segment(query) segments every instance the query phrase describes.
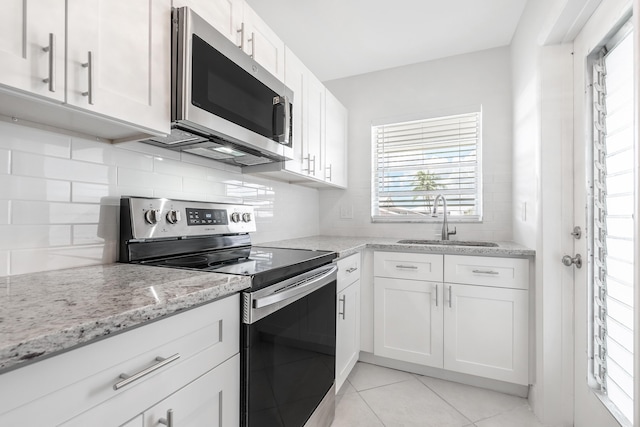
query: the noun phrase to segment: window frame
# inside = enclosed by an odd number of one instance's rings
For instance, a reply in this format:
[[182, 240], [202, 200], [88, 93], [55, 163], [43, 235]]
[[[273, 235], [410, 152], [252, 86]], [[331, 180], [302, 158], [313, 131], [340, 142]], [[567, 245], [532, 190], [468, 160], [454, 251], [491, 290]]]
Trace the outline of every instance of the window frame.
[[[471, 223], [478, 224], [483, 222], [483, 142], [483, 113], [481, 104], [471, 106], [459, 107], [422, 114], [417, 114], [378, 120], [371, 123], [371, 200], [371, 223], [437, 223], [442, 222], [441, 208], [438, 209], [438, 217], [433, 217], [429, 215], [379, 215], [380, 209], [378, 192], [379, 184], [378, 165], [376, 128], [384, 126], [395, 125], [412, 122], [433, 120], [466, 115], [477, 114], [477, 136], [475, 148], [476, 152], [475, 181], [476, 188], [475, 193], [475, 215], [447, 215], [448, 222], [461, 223]], [[448, 190], [439, 191], [435, 190], [433, 195], [442, 193], [447, 197]]]

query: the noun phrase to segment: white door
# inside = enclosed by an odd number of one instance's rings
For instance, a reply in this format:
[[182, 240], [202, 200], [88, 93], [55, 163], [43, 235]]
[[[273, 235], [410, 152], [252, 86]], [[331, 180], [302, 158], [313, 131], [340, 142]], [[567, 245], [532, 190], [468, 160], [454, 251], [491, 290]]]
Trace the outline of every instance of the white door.
[[[619, 410], [610, 404], [611, 400], [629, 385], [615, 383], [626, 381], [624, 371], [632, 370], [633, 361], [624, 362], [624, 343], [607, 343], [613, 334], [617, 334], [627, 327], [617, 319], [606, 321], [608, 331], [602, 347], [594, 337], [599, 329], [601, 313], [606, 317], [616, 316], [633, 298], [620, 297], [625, 293], [624, 285], [614, 284], [614, 280], [609, 280], [605, 298], [609, 301], [607, 310], [600, 312], [594, 293], [598, 296], [600, 288], [595, 278], [610, 275], [614, 269], [620, 271], [618, 266], [609, 265], [609, 270], [601, 270], [600, 250], [596, 244], [591, 243], [602, 229], [598, 225], [601, 201], [619, 193], [616, 201], [610, 199], [603, 207], [609, 210], [606, 218], [626, 205], [631, 210], [626, 218], [622, 215], [615, 219], [615, 224], [607, 219], [602, 223], [608, 225], [607, 236], [612, 236], [622, 229], [622, 240], [614, 238], [607, 243], [609, 257], [617, 252], [615, 263], [624, 263], [627, 256], [632, 254], [632, 242], [624, 239], [633, 236], [632, 197], [626, 196], [620, 190], [620, 182], [608, 181], [606, 195], [600, 196], [601, 189], [594, 175], [598, 174], [603, 157], [594, 147], [594, 140], [604, 141], [606, 146], [621, 133], [615, 124], [598, 118], [594, 100], [600, 96], [595, 87], [602, 82], [592, 64], [603, 44], [611, 42], [610, 35], [620, 24], [620, 12], [610, 6], [597, 10], [575, 41], [574, 129], [573, 164], [573, 212], [574, 223], [582, 228], [582, 236], [572, 239], [574, 248], [566, 254], [572, 257], [579, 253], [582, 257], [582, 267], [578, 269], [575, 263], [566, 267], [573, 280], [575, 292], [575, 317], [574, 426], [579, 427], [597, 426], [604, 427], [621, 425], [612, 414], [622, 415]], [[619, 379], [608, 381], [608, 396], [601, 392], [598, 379], [594, 372], [598, 372], [598, 353], [608, 346], [607, 353], [621, 363], [608, 362], [607, 372]], [[615, 91], [614, 73], [612, 68], [607, 79], [608, 94], [605, 98], [613, 96]], [[604, 164], [611, 170], [603, 175], [610, 176], [609, 172], [618, 173], [616, 165], [605, 159]], [[608, 136], [604, 138], [597, 128], [606, 122]], [[612, 118], [617, 109], [610, 106], [606, 116]], [[627, 414], [632, 403], [621, 401], [621, 406], [627, 406]], [[625, 292], [632, 294], [633, 284], [633, 279]], [[632, 158], [632, 152], [622, 153], [622, 157]], [[621, 246], [628, 245], [630, 251], [620, 250]], [[611, 43], [608, 50], [615, 50], [616, 43]], [[631, 334], [631, 348], [634, 341]], [[629, 59], [634, 56], [627, 52]], [[629, 130], [631, 140], [633, 132]], [[633, 308], [630, 312], [633, 319]], [[627, 89], [630, 96], [632, 91]]]

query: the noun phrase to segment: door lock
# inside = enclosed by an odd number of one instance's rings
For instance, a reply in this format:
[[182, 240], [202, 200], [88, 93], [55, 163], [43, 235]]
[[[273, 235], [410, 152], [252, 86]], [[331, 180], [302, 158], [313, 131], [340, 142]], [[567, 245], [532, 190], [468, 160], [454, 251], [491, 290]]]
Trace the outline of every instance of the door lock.
[[582, 231], [580, 227], [579, 226], [575, 226], [573, 229], [573, 231], [571, 234], [576, 240], [580, 239], [582, 235]]
[[582, 266], [582, 258], [580, 254], [576, 254], [576, 256], [572, 258], [570, 255], [565, 255], [562, 259], [562, 263], [566, 266], [571, 266], [573, 263], [576, 267], [577, 268], [581, 268]]

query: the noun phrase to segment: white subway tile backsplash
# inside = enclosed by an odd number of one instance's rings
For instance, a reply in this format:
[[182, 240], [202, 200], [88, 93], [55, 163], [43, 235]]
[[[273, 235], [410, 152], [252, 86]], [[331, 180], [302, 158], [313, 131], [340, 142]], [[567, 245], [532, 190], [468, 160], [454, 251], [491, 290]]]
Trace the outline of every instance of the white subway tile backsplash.
[[[10, 264], [10, 252], [8, 251], [0, 251], [0, 277], [7, 276], [10, 274], [9, 266]], [[2, 289], [2, 285], [0, 281], [0, 289]]]
[[112, 245], [103, 245], [84, 246], [70, 247], [48, 248], [25, 250], [15, 250], [11, 252], [10, 269], [12, 275], [85, 266], [92, 265], [112, 263], [116, 261], [116, 248]]
[[24, 126], [17, 124], [4, 122], [0, 121], [0, 148], [43, 155], [66, 158], [70, 158], [70, 151], [71, 137], [63, 134], [58, 134], [43, 130]]
[[12, 204], [12, 224], [71, 224], [98, 223], [100, 219], [100, 204], [94, 204], [66, 203], [23, 201], [14, 201]]
[[105, 238], [101, 235], [98, 224], [87, 224], [83, 225], [77, 224], [73, 225], [72, 236], [72, 245], [84, 245], [101, 244], [105, 242]]
[[71, 198], [72, 202], [81, 203], [101, 203], [102, 198], [110, 196], [110, 189], [109, 185], [73, 182], [71, 188]]
[[8, 174], [11, 172], [10, 165], [11, 154], [9, 150], [4, 149], [0, 149], [0, 175]]
[[12, 174], [17, 175], [74, 181], [91, 182], [96, 183], [109, 184], [113, 171], [110, 166], [72, 160], [49, 157], [28, 153], [14, 152], [12, 156]]
[[75, 160], [95, 163], [108, 164], [114, 164], [113, 158], [114, 156], [114, 147], [110, 144], [98, 141], [79, 138], [72, 138], [71, 158]]
[[0, 272], [1, 276], [96, 264], [116, 262], [118, 240], [119, 200], [122, 195], [251, 204], [256, 206], [258, 231], [251, 236], [255, 242], [299, 237], [317, 234], [319, 205], [317, 190], [245, 175], [237, 168], [195, 156], [170, 151], [137, 142], [113, 144], [0, 122]]
[[71, 187], [71, 182], [43, 179], [39, 178], [23, 177], [9, 175], [5, 176], [0, 175], [0, 199], [9, 200], [35, 200], [58, 201], [70, 201]]
[[182, 190], [182, 177], [175, 175], [169, 175], [123, 168], [118, 168], [118, 185], [132, 185], [160, 190]]
[[4, 225], [0, 227], [0, 235], [2, 235], [2, 239], [0, 239], [0, 250], [9, 250], [33, 248], [40, 248], [54, 246], [61, 246], [70, 245], [71, 241], [71, 227], [68, 225], [58, 225], [54, 226], [44, 225], [30, 226], [20, 225]]
[[11, 202], [8, 200], [0, 200], [0, 225], [4, 225], [9, 224], [10, 216], [10, 206]]

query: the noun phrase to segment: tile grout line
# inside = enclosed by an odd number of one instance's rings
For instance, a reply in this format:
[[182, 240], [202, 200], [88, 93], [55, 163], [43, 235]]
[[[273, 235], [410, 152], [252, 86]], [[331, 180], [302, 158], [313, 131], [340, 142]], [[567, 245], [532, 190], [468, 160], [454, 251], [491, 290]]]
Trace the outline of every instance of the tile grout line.
[[[470, 419], [464, 414], [456, 407], [436, 391], [423, 382], [418, 378], [419, 374], [413, 374], [417, 381], [440, 398], [448, 405], [452, 408], [464, 418], [468, 420], [471, 424], [475, 426], [475, 421]], [[419, 375], [422, 376], [424, 375]]]
[[[361, 400], [362, 400], [372, 413], [380, 422], [383, 427], [386, 427], [386, 425], [378, 415], [368, 403], [361, 395], [360, 390], [359, 392], [347, 378], [346, 381], [348, 381], [352, 387], [356, 390], [356, 392]], [[366, 389], [369, 390], [371, 389]], [[367, 390], [362, 390], [365, 391]]]

